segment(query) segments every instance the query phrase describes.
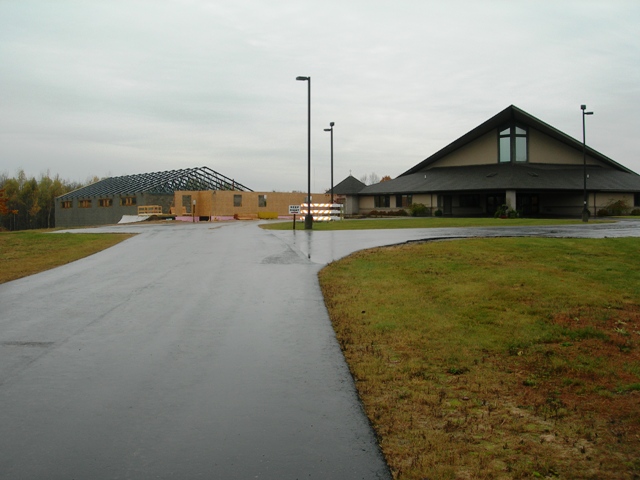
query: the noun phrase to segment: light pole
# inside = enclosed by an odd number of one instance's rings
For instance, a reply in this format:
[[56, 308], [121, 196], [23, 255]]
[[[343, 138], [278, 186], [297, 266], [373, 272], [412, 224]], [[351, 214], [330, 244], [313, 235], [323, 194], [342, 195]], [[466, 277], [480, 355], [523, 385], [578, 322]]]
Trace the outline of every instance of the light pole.
[[335, 122], [330, 122], [330, 128], [326, 129], [323, 131], [330, 132], [331, 138], [331, 204], [333, 204], [334, 200], [334, 195], [333, 188], [334, 184], [333, 171], [333, 128], [335, 124]]
[[311, 213], [311, 190], [310, 186], [311, 184], [310, 180], [311, 174], [311, 78], [308, 76], [300, 76], [296, 77], [297, 81], [308, 81], [308, 195], [307, 200], [308, 210], [305, 216], [304, 225], [305, 230], [313, 228], [313, 217]]
[[582, 222], [588, 222], [589, 218], [588, 202], [587, 191], [587, 179], [586, 156], [586, 141], [585, 118], [586, 115], [593, 115], [592, 111], [586, 112], [586, 105], [581, 105], [582, 115], [583, 139], [583, 199]]

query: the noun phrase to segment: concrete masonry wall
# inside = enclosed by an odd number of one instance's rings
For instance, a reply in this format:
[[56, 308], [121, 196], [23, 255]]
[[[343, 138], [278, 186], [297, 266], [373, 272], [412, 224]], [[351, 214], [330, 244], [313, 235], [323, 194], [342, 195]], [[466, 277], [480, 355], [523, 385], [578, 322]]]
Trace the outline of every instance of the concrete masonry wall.
[[[308, 194], [297, 192], [292, 193], [284, 192], [252, 192], [230, 191], [179, 191], [174, 193], [174, 213], [183, 216], [192, 215], [196, 217], [231, 217], [235, 215], [251, 217], [257, 217], [259, 213], [270, 213], [285, 216], [289, 215], [289, 205], [301, 205], [305, 200]], [[329, 194], [312, 193], [312, 203], [329, 203], [331, 198]], [[194, 213], [187, 206], [193, 207], [193, 200], [196, 201]], [[239, 206], [234, 203], [237, 199]]]

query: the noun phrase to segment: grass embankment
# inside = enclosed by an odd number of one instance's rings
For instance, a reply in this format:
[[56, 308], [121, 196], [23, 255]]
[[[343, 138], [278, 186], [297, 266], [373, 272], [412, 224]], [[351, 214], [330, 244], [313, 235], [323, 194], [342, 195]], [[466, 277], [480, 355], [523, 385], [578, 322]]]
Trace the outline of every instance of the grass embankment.
[[638, 478], [640, 474], [640, 246], [637, 239], [476, 239], [407, 245], [357, 253], [325, 268], [319, 277], [336, 334], [356, 382], [357, 388], [395, 478], [419, 479], [506, 478]]
[[90, 255], [112, 246], [132, 236], [125, 234], [53, 234], [42, 231], [21, 231], [17, 232], [0, 232], [0, 284], [68, 263]]
[[[333, 230], [389, 229], [408, 228], [443, 228], [466, 227], [488, 227], [503, 226], [507, 227], [520, 226], [527, 226], [581, 224], [582, 220], [564, 219], [507, 219], [485, 218], [472, 218], [412, 217], [405, 218], [398, 217], [394, 218], [355, 219], [327, 222], [314, 222], [313, 229], [318, 231]], [[275, 230], [293, 230], [292, 220], [283, 222], [267, 223], [259, 225], [263, 228]], [[296, 222], [296, 230], [304, 230], [304, 222]], [[598, 223], [604, 221], [594, 221]]]

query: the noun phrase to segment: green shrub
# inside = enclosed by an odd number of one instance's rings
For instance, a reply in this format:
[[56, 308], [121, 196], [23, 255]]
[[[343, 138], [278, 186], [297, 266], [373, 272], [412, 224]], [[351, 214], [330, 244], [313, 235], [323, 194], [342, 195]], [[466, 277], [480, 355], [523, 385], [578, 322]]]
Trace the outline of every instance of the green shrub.
[[634, 208], [630, 213], [631, 215], [636, 216], [640, 216], [640, 208]]
[[508, 215], [509, 209], [508, 205], [504, 204], [497, 209], [494, 215], [495, 218], [506, 218]]
[[368, 216], [372, 217], [387, 216], [407, 216], [408, 214], [405, 209], [400, 209], [398, 210], [371, 210], [368, 214]]
[[597, 212], [597, 216], [600, 217], [604, 217], [609, 215], [608, 211], [605, 209], [599, 209]]
[[437, 209], [434, 213], [434, 214], [436, 217], [440, 217], [444, 214], [443, 213], [441, 209]]
[[622, 200], [611, 202], [606, 206], [606, 210], [608, 211], [610, 215], [615, 216], [620, 216], [625, 214], [629, 210], [629, 206], [626, 202]]
[[413, 203], [415, 204], [411, 204], [409, 208], [411, 213], [411, 216], [416, 217], [425, 217], [429, 215], [429, 210], [424, 204], [420, 203]]

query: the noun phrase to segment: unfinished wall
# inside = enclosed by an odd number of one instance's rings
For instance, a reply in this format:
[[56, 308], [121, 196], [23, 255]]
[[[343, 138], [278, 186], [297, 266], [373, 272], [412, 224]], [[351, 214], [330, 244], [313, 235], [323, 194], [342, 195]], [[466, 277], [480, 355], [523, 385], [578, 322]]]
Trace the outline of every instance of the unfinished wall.
[[[115, 224], [119, 222], [124, 215], [137, 215], [137, 207], [143, 205], [161, 205], [164, 213], [168, 213], [173, 200], [173, 194], [147, 194], [139, 193], [130, 195], [100, 196], [90, 196], [72, 199], [65, 202], [71, 202], [71, 208], [64, 208], [63, 201], [56, 199], [55, 206], [55, 218], [57, 227], [71, 227]], [[128, 203], [125, 199], [131, 199]]]
[[[232, 217], [236, 215], [249, 218], [257, 218], [260, 213], [273, 214], [280, 216], [289, 216], [289, 205], [301, 205], [307, 197], [307, 193], [269, 192], [219, 191], [180, 191], [174, 193], [174, 205], [181, 207], [174, 212], [178, 215], [183, 215], [199, 217]], [[312, 193], [312, 203], [330, 203], [330, 194]], [[194, 214], [182, 207], [183, 199], [191, 195], [191, 202], [196, 201]]]

